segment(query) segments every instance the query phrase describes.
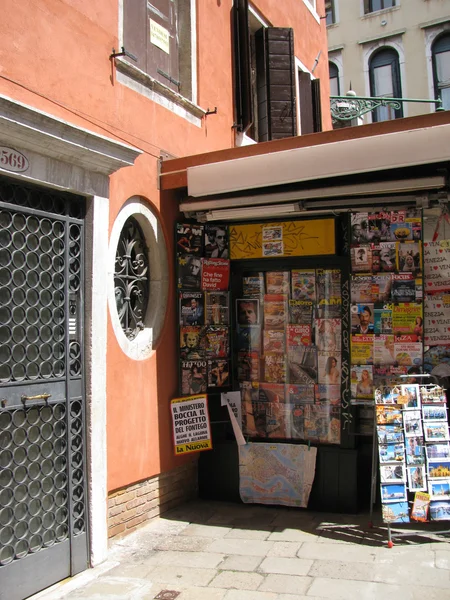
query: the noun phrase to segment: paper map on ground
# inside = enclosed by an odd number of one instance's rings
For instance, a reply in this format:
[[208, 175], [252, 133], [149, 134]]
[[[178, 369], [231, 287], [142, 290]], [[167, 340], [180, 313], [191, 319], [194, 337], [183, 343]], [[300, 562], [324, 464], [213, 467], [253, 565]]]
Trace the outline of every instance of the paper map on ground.
[[240, 496], [244, 503], [274, 504], [301, 507], [307, 507], [308, 501], [314, 478], [317, 449], [303, 445], [260, 443], [254, 444], [250, 443], [239, 447]]

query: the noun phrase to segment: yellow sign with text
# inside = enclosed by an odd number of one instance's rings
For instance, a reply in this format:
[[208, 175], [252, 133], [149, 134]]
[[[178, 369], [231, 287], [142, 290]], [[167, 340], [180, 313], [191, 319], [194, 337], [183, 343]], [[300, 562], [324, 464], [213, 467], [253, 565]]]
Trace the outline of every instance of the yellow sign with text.
[[335, 235], [335, 220], [331, 218], [318, 219], [268, 223], [256, 223], [240, 225], [230, 225], [230, 258], [233, 260], [278, 257], [332, 255], [336, 253]]

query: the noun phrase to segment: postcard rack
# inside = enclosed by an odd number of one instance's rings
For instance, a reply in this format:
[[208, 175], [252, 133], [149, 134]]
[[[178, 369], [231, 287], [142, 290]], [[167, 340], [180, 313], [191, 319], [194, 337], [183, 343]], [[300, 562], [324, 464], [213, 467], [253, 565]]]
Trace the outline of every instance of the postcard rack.
[[392, 529], [393, 524], [421, 523], [425, 524], [450, 521], [450, 442], [447, 401], [445, 389], [437, 384], [408, 383], [381, 387], [374, 390], [375, 402], [369, 525], [372, 526], [373, 509], [377, 493], [377, 482], [379, 478], [383, 522], [387, 525], [388, 547], [393, 547], [396, 538], [449, 534], [450, 529], [439, 531], [432, 530], [399, 532]]

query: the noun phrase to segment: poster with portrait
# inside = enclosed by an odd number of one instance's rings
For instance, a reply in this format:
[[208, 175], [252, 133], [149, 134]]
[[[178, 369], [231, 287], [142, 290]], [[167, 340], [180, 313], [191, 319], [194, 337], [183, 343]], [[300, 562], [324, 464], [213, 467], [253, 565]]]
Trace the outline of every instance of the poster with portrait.
[[204, 226], [200, 224], [195, 224], [177, 223], [176, 228], [176, 250], [178, 256], [190, 254], [201, 258], [203, 251], [203, 236]]
[[229, 241], [228, 228], [226, 225], [218, 224], [214, 224], [207, 223], [204, 227], [204, 256], [207, 258], [218, 258], [229, 259]]
[[243, 326], [256, 325], [260, 323], [260, 303], [258, 299], [248, 298], [242, 299], [236, 299], [236, 316], [238, 325]]

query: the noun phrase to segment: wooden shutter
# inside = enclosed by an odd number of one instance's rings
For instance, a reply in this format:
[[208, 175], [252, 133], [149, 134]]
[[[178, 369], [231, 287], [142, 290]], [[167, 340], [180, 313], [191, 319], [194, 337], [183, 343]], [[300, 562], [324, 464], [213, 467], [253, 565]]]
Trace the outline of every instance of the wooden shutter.
[[[151, 0], [147, 3], [147, 65], [146, 72], [172, 89], [179, 92], [179, 70], [177, 30], [177, 7], [174, 0]], [[151, 41], [151, 21], [152, 21], [168, 32], [169, 38], [169, 53]]]
[[303, 135], [314, 132], [313, 104], [312, 101], [312, 88], [310, 74], [299, 70], [298, 74], [299, 80], [299, 94], [300, 112], [301, 134]]
[[320, 84], [320, 79], [316, 79], [311, 81], [312, 100], [313, 114], [313, 128], [314, 132], [322, 132], [322, 116], [321, 107]]
[[238, 131], [245, 132], [250, 128], [253, 123], [253, 114], [250, 57], [250, 42], [248, 18], [248, 0], [235, 0], [233, 8], [233, 20], [234, 24], [233, 29], [234, 65], [235, 103], [235, 123]]
[[258, 141], [287, 138], [296, 135], [296, 102], [294, 46], [293, 30], [289, 28], [261, 28], [255, 35], [257, 70], [258, 124]]
[[137, 58], [136, 66], [145, 72], [147, 71], [146, 40], [146, 36], [147, 28], [146, 24], [147, 4], [146, 0], [124, 0], [123, 9], [123, 39], [125, 49]]

